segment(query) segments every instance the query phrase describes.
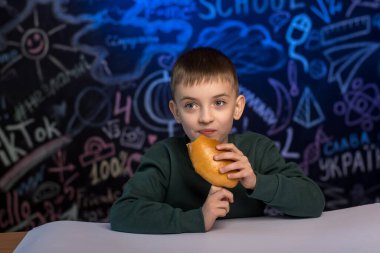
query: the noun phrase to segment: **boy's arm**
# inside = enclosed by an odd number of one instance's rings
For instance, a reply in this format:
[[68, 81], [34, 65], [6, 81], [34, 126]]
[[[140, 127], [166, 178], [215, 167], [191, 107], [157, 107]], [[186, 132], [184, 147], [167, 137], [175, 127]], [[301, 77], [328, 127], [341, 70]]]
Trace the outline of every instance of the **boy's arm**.
[[255, 190], [249, 194], [252, 197], [258, 199], [288, 215], [300, 217], [319, 217], [324, 209], [325, 201], [324, 196], [317, 184], [303, 174], [298, 165], [294, 163], [286, 163], [279, 153], [274, 143], [269, 141], [264, 143], [264, 147], [257, 151], [253, 151], [256, 158], [253, 167], [257, 178]]
[[168, 183], [169, 173], [162, 168], [163, 166], [146, 157], [141, 162], [139, 169], [135, 174], [127, 183], [122, 196], [111, 206], [110, 217], [111, 229], [116, 231], [136, 233], [156, 234], [171, 233], [196, 232], [204, 232], [204, 222], [201, 208], [185, 211], [178, 208], [174, 208], [164, 202]]

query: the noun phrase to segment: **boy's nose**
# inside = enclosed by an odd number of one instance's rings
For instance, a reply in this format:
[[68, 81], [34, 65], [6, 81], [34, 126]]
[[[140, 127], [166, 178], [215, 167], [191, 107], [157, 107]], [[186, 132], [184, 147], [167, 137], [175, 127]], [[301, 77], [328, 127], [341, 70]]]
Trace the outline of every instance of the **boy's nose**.
[[213, 117], [212, 112], [208, 109], [202, 109], [200, 112], [199, 118], [199, 122], [203, 124], [207, 124], [213, 121]]

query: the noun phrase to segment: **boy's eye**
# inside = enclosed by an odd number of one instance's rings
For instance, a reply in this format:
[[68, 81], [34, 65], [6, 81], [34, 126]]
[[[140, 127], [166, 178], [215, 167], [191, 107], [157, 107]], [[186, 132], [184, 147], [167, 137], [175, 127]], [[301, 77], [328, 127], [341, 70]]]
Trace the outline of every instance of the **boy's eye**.
[[193, 109], [197, 106], [196, 105], [194, 102], [191, 102], [187, 103], [184, 105], [185, 109]]
[[216, 102], [215, 100], [215, 105], [219, 107], [220, 106], [222, 106], [226, 104], [226, 102], [222, 100], [217, 100]]

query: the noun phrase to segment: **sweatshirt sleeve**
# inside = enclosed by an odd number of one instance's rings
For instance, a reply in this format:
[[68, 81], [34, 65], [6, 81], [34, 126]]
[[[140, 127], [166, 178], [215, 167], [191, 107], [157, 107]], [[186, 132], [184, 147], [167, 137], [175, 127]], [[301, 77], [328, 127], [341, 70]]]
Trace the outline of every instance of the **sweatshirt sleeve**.
[[317, 184], [304, 174], [296, 163], [286, 163], [279, 153], [278, 150], [272, 141], [264, 139], [255, 146], [262, 146], [256, 149], [254, 155], [253, 168], [257, 177], [256, 189], [250, 193], [250, 197], [261, 200], [269, 206], [273, 207], [285, 214], [298, 217], [319, 217], [324, 209], [325, 203], [324, 195]]
[[[171, 206], [165, 202], [166, 190], [168, 186], [170, 174], [170, 160], [167, 153], [161, 149], [153, 148], [145, 154], [135, 174], [126, 184], [122, 195], [112, 206], [110, 212], [110, 221], [112, 230], [123, 232], [151, 234], [178, 233], [191, 232], [204, 232], [204, 226], [203, 215], [200, 208], [186, 211]], [[160, 154], [161, 159], [157, 159], [157, 154]]]

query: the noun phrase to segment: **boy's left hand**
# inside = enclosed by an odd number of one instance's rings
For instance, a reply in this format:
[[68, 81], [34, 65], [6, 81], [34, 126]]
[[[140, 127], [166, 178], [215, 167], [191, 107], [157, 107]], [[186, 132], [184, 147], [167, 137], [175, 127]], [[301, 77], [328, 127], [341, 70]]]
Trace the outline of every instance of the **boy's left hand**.
[[233, 144], [229, 143], [225, 143], [217, 145], [216, 149], [224, 152], [214, 156], [214, 160], [230, 160], [234, 162], [220, 169], [220, 173], [226, 173], [232, 171], [236, 171], [236, 172], [228, 174], [228, 178], [233, 179], [238, 179], [244, 188], [253, 190], [256, 185], [256, 176], [247, 157]]

